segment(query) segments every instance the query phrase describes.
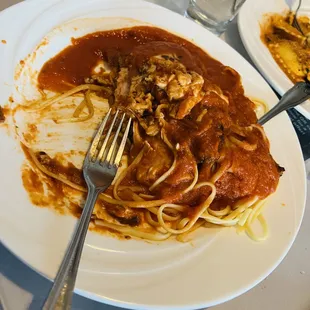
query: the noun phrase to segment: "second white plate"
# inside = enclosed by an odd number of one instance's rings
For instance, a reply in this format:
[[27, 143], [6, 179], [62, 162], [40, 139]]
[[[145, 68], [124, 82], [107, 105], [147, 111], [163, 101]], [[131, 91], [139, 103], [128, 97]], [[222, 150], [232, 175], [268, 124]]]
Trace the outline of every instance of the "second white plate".
[[[289, 5], [292, 1], [294, 10], [298, 1], [282, 0], [247, 0], [240, 11], [238, 18], [238, 25], [240, 36], [247, 51], [253, 61], [259, 70], [276, 91], [281, 95], [294, 85], [277, 64], [274, 60], [268, 49], [262, 41], [260, 37], [261, 33], [260, 24], [263, 20], [265, 14], [276, 13], [281, 14], [290, 9]], [[301, 105], [296, 107], [297, 110], [310, 120], [310, 99]], [[299, 15], [303, 15], [310, 16], [310, 0], [303, 0], [299, 11]]]

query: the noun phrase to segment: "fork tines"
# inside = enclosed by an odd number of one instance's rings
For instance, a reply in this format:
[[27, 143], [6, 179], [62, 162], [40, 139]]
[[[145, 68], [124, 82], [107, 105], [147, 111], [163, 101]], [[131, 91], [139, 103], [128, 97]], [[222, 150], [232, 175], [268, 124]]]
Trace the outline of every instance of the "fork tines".
[[295, 29], [296, 28], [304, 37], [305, 35], [302, 30], [300, 26], [297, 18], [297, 14], [301, 6], [302, 0], [299, 0], [298, 5], [294, 14], [292, 25]]
[[[126, 117], [126, 113], [119, 110], [116, 110], [113, 116], [111, 107], [102, 122], [95, 136], [87, 154], [86, 158], [92, 162], [107, 163], [118, 166], [120, 162], [126, 143], [131, 123], [132, 120], [130, 116]], [[125, 126], [125, 130], [122, 137], [121, 141], [118, 145], [118, 139], [123, 125]]]

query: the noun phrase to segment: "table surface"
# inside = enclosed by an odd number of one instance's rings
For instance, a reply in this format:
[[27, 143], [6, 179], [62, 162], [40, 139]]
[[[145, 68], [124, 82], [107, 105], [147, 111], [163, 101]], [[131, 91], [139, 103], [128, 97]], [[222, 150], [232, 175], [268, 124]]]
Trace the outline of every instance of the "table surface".
[[[215, 310], [258, 310], [262, 309], [267, 310], [279, 309], [284, 310], [310, 310], [310, 192], [310, 160], [307, 161], [306, 166], [308, 177], [308, 186], [307, 205], [302, 225], [299, 233], [291, 249], [286, 257], [274, 272], [263, 281], [251, 290], [235, 299], [212, 308]], [[39, 309], [51, 286], [51, 282], [38, 274], [27, 266], [7, 250], [4, 246], [0, 244], [0, 309], [10, 310]], [[236, 21], [233, 21], [222, 38], [248, 60], [252, 63], [249, 56], [244, 48], [238, 33]], [[77, 295], [73, 297], [73, 304], [72, 309], [103, 310], [116, 310], [117, 308], [101, 304]], [[152, 0], [151, 2], [165, 6], [181, 14], [183, 14], [189, 0]], [[22, 2], [19, 0], [0, 0], [0, 11], [18, 2]]]

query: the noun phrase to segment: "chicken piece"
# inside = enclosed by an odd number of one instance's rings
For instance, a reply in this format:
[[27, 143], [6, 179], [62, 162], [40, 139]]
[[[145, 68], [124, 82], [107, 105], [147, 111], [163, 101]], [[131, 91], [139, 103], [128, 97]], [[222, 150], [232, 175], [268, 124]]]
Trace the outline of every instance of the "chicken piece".
[[190, 92], [192, 96], [197, 97], [202, 88], [204, 81], [202, 77], [198, 74], [194, 72], [184, 73], [180, 71], [176, 71], [175, 78], [171, 79], [167, 86], [167, 93], [170, 100], [177, 100], [182, 98], [187, 94]]
[[144, 140], [142, 136], [141, 135], [139, 126], [139, 122], [136, 120], [134, 120], [133, 125], [133, 144], [137, 146], [140, 150], [143, 146]]
[[200, 102], [203, 96], [202, 88], [205, 80], [198, 73], [191, 71], [187, 71], [185, 67], [175, 55], [158, 55], [152, 57], [145, 63], [138, 68], [141, 74], [129, 78], [129, 73], [127, 68], [122, 68], [117, 79], [117, 86], [115, 92], [115, 105], [121, 104], [131, 109], [138, 118], [141, 125], [149, 136], [154, 136], [160, 131], [160, 125], [157, 119], [149, 116], [157, 106], [153, 106], [154, 99], [153, 94], [156, 98], [156, 105], [162, 101], [157, 98], [167, 99], [171, 116], [178, 119], [184, 118], [198, 102]]
[[170, 75], [170, 76], [167, 74], [159, 74], [161, 75], [157, 75], [153, 78], [151, 78], [155, 80], [154, 81], [155, 85], [159, 87], [161, 89], [165, 89], [170, 80], [174, 77], [174, 75]]
[[114, 86], [113, 75], [112, 73], [102, 73], [98, 74], [96, 74], [92, 75], [90, 78], [85, 78], [85, 83], [90, 84], [96, 84], [106, 86]]
[[176, 78], [178, 82], [181, 86], [187, 86], [191, 84], [192, 82], [193, 76], [194, 74], [197, 75], [195, 72], [192, 72], [192, 74], [186, 73], [184, 73], [180, 71], [176, 71]]
[[186, 91], [184, 87], [180, 85], [176, 79], [172, 79], [167, 85], [166, 90], [167, 93], [170, 101], [175, 100], [177, 100], [183, 98], [185, 94], [185, 90]]
[[128, 68], [121, 68], [118, 75], [117, 81], [117, 85], [114, 93], [115, 99], [115, 104], [118, 105], [126, 105], [127, 103], [127, 98], [129, 93], [130, 85], [129, 81]]
[[190, 96], [185, 99], [178, 104], [174, 106], [170, 113], [170, 116], [172, 116], [177, 119], [182, 119], [187, 115], [189, 114], [192, 109], [196, 104], [200, 102], [203, 97], [203, 93], [202, 92], [195, 96]]
[[149, 75], [153, 73], [157, 75], [158, 75], [159, 72], [162, 73], [170, 74], [177, 70], [178, 71], [186, 72], [186, 69], [184, 65], [179, 61], [178, 57], [172, 54], [168, 55], [160, 55], [152, 56], [147, 63], [143, 66], [141, 71], [146, 74], [147, 73]]
[[150, 58], [148, 65], [144, 65], [142, 71], [147, 73], [146, 80], [152, 82], [159, 88], [165, 91], [170, 102], [174, 102], [173, 107], [172, 105], [170, 115], [175, 118], [181, 119], [188, 115], [191, 110], [202, 98], [201, 91], [205, 80], [198, 73], [191, 71], [187, 71], [184, 65], [180, 62], [178, 58], [173, 55], [158, 55]]
[[135, 97], [131, 96], [128, 100], [128, 108], [129, 108], [139, 115], [143, 115], [145, 111], [152, 112], [152, 104], [153, 96], [149, 93], [146, 94], [142, 93]]
[[130, 85], [129, 95], [135, 97], [138, 95], [140, 95], [142, 93], [146, 93], [147, 91], [147, 85], [146, 85], [144, 77], [142, 75], [139, 75], [132, 77]]
[[148, 112], [152, 112], [152, 102], [154, 98], [153, 97], [149, 91], [148, 93], [147, 85], [148, 84], [144, 81], [143, 76], [136, 76], [132, 78], [129, 92], [128, 97], [128, 107], [134, 112], [139, 115], [143, 115], [146, 111]]
[[152, 105], [153, 97], [147, 87], [149, 83], [145, 82], [143, 76], [135, 76], [130, 79], [129, 76], [128, 68], [121, 68], [117, 80], [117, 86], [115, 90], [115, 104], [125, 106], [133, 111], [132, 112], [138, 116], [142, 116], [146, 112], [152, 112]]
[[160, 125], [157, 119], [153, 119], [155, 118], [151, 116], [146, 116], [148, 117], [138, 117], [140, 126], [144, 129], [146, 134], [149, 136], [156, 136], [160, 131]]
[[147, 140], [151, 147], [149, 149], [144, 155], [143, 158], [138, 166], [136, 173], [136, 178], [140, 183], [145, 185], [150, 186], [164, 173], [169, 169], [172, 164], [173, 159], [173, 155], [171, 151], [167, 146], [160, 138], [152, 137]]
[[170, 116], [178, 119], [182, 119], [189, 114], [192, 109], [196, 104], [200, 102], [204, 95], [202, 89], [204, 82], [203, 78], [201, 76], [194, 72], [184, 74], [179, 72], [176, 75], [176, 80], [172, 80], [168, 85], [167, 89], [167, 93], [170, 99], [171, 100], [176, 99], [180, 100], [171, 108]]

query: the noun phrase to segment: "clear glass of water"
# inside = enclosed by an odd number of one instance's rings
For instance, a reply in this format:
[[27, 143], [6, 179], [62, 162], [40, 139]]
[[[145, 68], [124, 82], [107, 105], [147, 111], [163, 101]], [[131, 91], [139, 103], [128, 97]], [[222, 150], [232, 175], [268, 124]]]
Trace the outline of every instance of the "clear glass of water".
[[238, 12], [242, 5], [246, 0], [190, 0], [190, 2], [185, 15], [190, 18], [201, 24], [216, 34], [219, 35], [225, 31], [227, 27], [227, 25], [231, 22]]

